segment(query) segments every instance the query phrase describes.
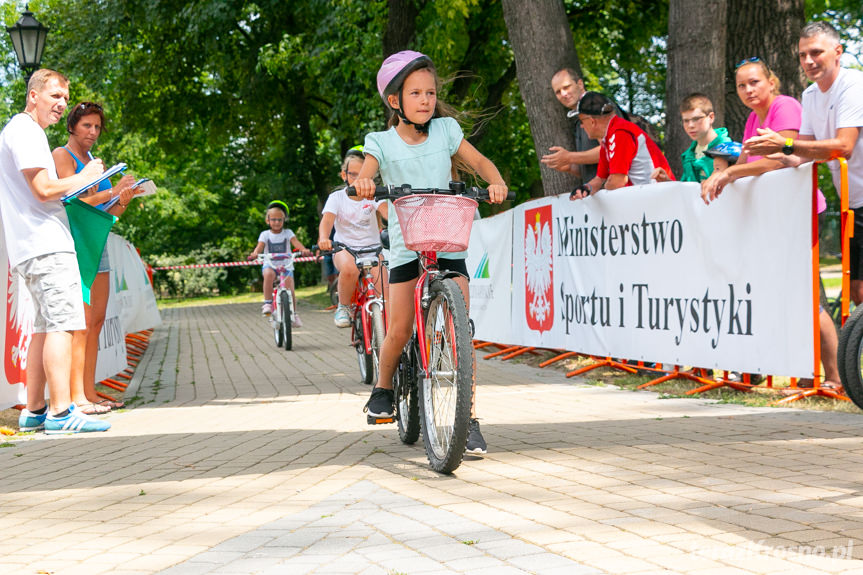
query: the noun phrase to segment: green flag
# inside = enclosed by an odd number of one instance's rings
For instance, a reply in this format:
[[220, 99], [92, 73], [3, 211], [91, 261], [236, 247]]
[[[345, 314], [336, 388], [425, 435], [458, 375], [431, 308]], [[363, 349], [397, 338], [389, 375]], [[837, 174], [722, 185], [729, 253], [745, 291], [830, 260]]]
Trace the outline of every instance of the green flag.
[[82, 283], [83, 298], [85, 303], [90, 304], [90, 289], [97, 274], [102, 253], [105, 247], [110, 230], [117, 218], [76, 198], [73, 198], [65, 203], [66, 211], [75, 247]]

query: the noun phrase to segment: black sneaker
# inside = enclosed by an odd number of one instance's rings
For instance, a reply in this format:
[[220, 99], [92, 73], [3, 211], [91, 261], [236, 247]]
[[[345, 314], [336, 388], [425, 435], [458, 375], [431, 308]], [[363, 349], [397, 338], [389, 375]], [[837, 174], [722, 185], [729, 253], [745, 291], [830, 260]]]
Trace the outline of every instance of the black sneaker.
[[466, 447], [466, 453], [473, 454], [487, 454], [487, 444], [480, 431], [478, 419], [470, 419], [469, 432]]
[[374, 387], [371, 392], [371, 396], [365, 407], [367, 413], [370, 418], [385, 418], [393, 416], [394, 408], [394, 393], [392, 389], [385, 389], [378, 387]]

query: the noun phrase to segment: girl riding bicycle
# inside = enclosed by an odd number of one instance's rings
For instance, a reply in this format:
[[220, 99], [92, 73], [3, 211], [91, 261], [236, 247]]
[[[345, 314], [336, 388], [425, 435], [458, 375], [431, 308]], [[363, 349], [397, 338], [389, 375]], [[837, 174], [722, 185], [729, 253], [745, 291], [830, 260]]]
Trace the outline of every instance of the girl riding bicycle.
[[[386, 217], [386, 203], [364, 200], [357, 202], [347, 196], [344, 187], [331, 193], [325, 204], [319, 228], [318, 247], [323, 250], [332, 250], [331, 231], [335, 227], [335, 241], [356, 249], [380, 245], [378, 222], [375, 212], [382, 211]], [[345, 251], [340, 251], [333, 255], [335, 265], [339, 272], [338, 285], [339, 303], [334, 316], [335, 326], [344, 328], [351, 326], [349, 308], [359, 276], [359, 270], [352, 255]], [[341, 176], [347, 187], [354, 184], [363, 163], [362, 145], [348, 150], [342, 165]], [[379, 293], [384, 293], [379, 281], [379, 267], [372, 270]]]
[[[302, 252], [308, 252], [290, 228], [285, 228], [289, 212], [288, 205], [278, 199], [267, 204], [266, 218], [269, 228], [260, 234], [255, 248], [246, 259], [250, 261], [256, 259], [260, 253], [291, 253], [291, 246]], [[272, 299], [273, 287], [276, 277], [276, 271], [272, 264], [266, 263], [262, 267], [263, 283], [263, 297], [262, 314], [267, 316], [273, 312], [273, 303]], [[293, 271], [288, 271], [288, 285], [294, 302], [297, 302], [294, 292]], [[296, 311], [292, 318], [292, 327], [301, 327], [302, 323]]]
[[[364, 146], [365, 159], [354, 186], [359, 197], [372, 200], [375, 190], [374, 175], [379, 171], [385, 185], [410, 185], [417, 188], [447, 188], [455, 173], [453, 164], [477, 174], [489, 184], [488, 189], [492, 203], [501, 203], [507, 196], [507, 187], [495, 165], [467, 141], [450, 108], [437, 99], [439, 81], [431, 59], [417, 51], [403, 51], [387, 57], [377, 75], [378, 91], [389, 112], [388, 131], [367, 134]], [[416, 253], [405, 247], [395, 209], [389, 208], [390, 257], [389, 326], [380, 354], [379, 378], [367, 405], [369, 416], [383, 418], [392, 415], [394, 399], [392, 381], [402, 350], [412, 335], [414, 316], [414, 288], [421, 271]], [[469, 299], [468, 274], [465, 262], [466, 252], [438, 254], [440, 268], [461, 274], [456, 280], [467, 303]], [[475, 453], [485, 453], [486, 449], [472, 404], [472, 415], [467, 451]]]

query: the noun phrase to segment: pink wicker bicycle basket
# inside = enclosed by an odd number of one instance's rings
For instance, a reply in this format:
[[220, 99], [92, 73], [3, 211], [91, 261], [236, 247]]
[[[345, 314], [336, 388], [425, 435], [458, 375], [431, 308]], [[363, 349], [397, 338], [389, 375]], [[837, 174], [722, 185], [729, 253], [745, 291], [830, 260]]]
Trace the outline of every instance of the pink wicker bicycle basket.
[[417, 194], [398, 199], [393, 201], [407, 249], [417, 251], [456, 252], [466, 250], [469, 242], [472, 224], [477, 205], [475, 200], [461, 196], [430, 194]]

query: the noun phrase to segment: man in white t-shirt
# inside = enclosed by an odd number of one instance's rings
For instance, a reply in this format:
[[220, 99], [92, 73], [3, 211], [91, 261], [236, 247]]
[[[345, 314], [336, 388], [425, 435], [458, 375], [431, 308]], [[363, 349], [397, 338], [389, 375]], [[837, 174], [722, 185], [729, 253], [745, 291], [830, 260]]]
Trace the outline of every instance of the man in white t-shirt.
[[[49, 434], [108, 430], [110, 424], [82, 414], [70, 400], [70, 379], [72, 331], [85, 328], [82, 292], [74, 245], [60, 198], [97, 178], [104, 171], [101, 160], [92, 160], [77, 175], [58, 180], [50, 148], [44, 130], [62, 118], [69, 99], [68, 80], [59, 72], [43, 69], [35, 72], [29, 81], [25, 110], [11, 119], [0, 133], [0, 216], [11, 270], [21, 276], [32, 297], [35, 309], [34, 332], [26, 356], [27, 405], [18, 419], [21, 431], [45, 430]], [[49, 389], [49, 402], [45, 402], [45, 384]]]
[[[802, 97], [803, 112], [799, 139], [788, 141], [772, 131], [758, 130], [761, 135], [746, 141], [744, 150], [761, 155], [771, 153], [788, 165], [797, 165], [804, 159], [829, 159], [843, 156], [848, 162], [849, 206], [855, 210], [855, 222], [862, 225], [851, 241], [851, 298], [858, 306], [863, 300], [863, 72], [839, 67], [843, 51], [838, 33], [826, 22], [813, 22], [802, 28], [798, 45], [800, 62], [808, 78], [814, 83], [805, 90]], [[840, 170], [838, 161], [828, 162], [836, 189], [840, 191]]]

